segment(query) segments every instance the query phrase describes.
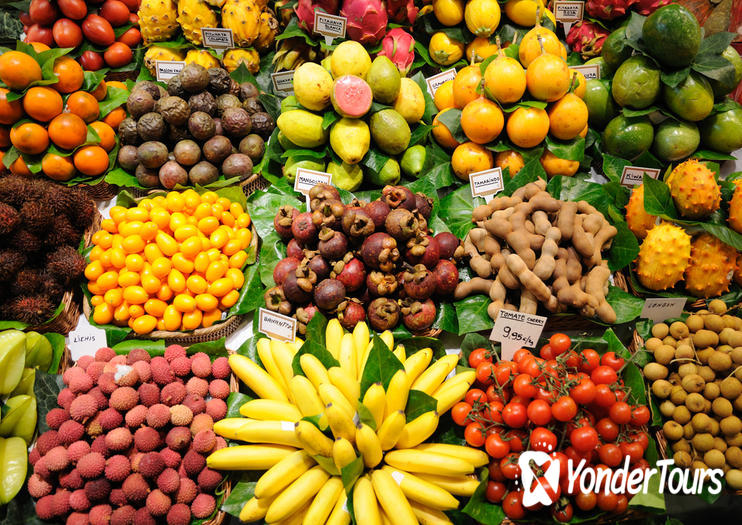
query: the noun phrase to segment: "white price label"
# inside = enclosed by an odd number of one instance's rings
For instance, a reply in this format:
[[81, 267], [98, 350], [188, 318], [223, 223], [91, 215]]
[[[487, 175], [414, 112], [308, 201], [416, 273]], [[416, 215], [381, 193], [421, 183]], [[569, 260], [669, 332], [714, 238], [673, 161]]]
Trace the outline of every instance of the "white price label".
[[91, 325], [85, 316], [80, 316], [77, 326], [67, 336], [67, 343], [70, 348], [72, 361], [76, 361], [81, 357], [85, 355], [93, 356], [97, 350], [107, 346], [106, 332], [102, 329]]
[[509, 310], [501, 309], [496, 320], [494, 327], [490, 335], [490, 339], [501, 344], [501, 359], [508, 360], [512, 358], [516, 350], [526, 347], [531, 348], [535, 347], [540, 337], [546, 322], [547, 318], [542, 316], [532, 315]]
[[297, 320], [293, 318], [268, 310], [264, 308], [260, 308], [259, 315], [259, 322], [258, 331], [273, 339], [290, 342], [294, 342], [297, 328]]
[[434, 96], [437, 89], [444, 83], [449, 80], [453, 80], [456, 76], [456, 69], [452, 68], [425, 79], [427, 86], [428, 91], [432, 97]]
[[319, 183], [332, 184], [332, 175], [328, 173], [302, 168], [298, 168], [296, 172], [295, 184], [293, 190], [308, 196], [310, 190]]
[[346, 17], [327, 14], [318, 10], [314, 10], [314, 32], [323, 35], [327, 44], [330, 45], [335, 38], [344, 38], [346, 34], [347, 21]]
[[175, 76], [185, 67], [185, 61], [156, 61], [156, 79], [159, 81], [166, 81]]
[[554, 3], [554, 14], [557, 21], [564, 23], [571, 23], [583, 20], [585, 3], [581, 1], [561, 0], [556, 0]]
[[474, 173], [469, 175], [471, 192], [473, 197], [482, 197], [487, 200], [504, 189], [504, 185], [501, 168], [498, 167]]
[[655, 168], [649, 168], [637, 166], [625, 166], [623, 169], [620, 183], [625, 186], [629, 186], [629, 187], [642, 184], [644, 173], [653, 179], [657, 179], [660, 173], [660, 170]]
[[578, 71], [584, 76], [586, 80], [597, 79], [601, 79], [601, 73], [600, 64], [588, 64], [586, 65], [574, 66], [570, 66], [570, 69]]
[[650, 298], [646, 299], [640, 316], [642, 318], [648, 318], [655, 322], [662, 322], [667, 319], [676, 318], [681, 316], [687, 300], [687, 298]]
[[289, 70], [271, 74], [271, 78], [274, 92], [281, 95], [286, 96], [293, 94], [293, 82], [294, 70]]
[[203, 44], [205, 47], [209, 47], [217, 49], [225, 49], [234, 47], [234, 43], [232, 30], [228, 28], [210, 28], [202, 27], [201, 29]]

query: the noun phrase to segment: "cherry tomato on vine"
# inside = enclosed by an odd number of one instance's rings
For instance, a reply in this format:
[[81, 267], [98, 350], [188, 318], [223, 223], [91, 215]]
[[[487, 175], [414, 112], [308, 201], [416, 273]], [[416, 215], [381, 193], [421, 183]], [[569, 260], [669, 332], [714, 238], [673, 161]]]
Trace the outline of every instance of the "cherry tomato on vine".
[[619, 514], [625, 513], [628, 507], [629, 499], [625, 494], [618, 494], [616, 506], [614, 509], [614, 513]]
[[525, 348], [522, 348], [517, 350], [514, 354], [512, 361], [516, 363], [518, 363], [522, 360], [527, 357], [532, 357], [532, 354], [533, 355], [531, 351]]
[[620, 449], [617, 445], [611, 443], [607, 443], [598, 447], [598, 454], [600, 461], [610, 467], [615, 467], [621, 464], [623, 456]]
[[596, 396], [596, 385], [589, 379], [583, 379], [570, 390], [570, 395], [574, 400], [577, 403], [581, 405], [586, 405], [593, 402]]
[[501, 502], [504, 496], [506, 491], [506, 487], [504, 483], [496, 481], [489, 480], [486, 488], [485, 497], [492, 503], [496, 504]]
[[503, 481], [508, 478], [504, 476], [500, 466], [500, 461], [495, 460], [490, 462], [488, 466], [489, 476], [489, 480], [499, 481]]
[[537, 387], [533, 383], [533, 378], [527, 374], [523, 373], [516, 376], [513, 382], [513, 391], [519, 396], [525, 398], [531, 398], [535, 397], [538, 391]]
[[486, 394], [483, 390], [479, 389], [470, 389], [465, 396], [465, 402], [474, 407], [476, 403], [482, 404], [486, 404], [488, 400]]
[[603, 441], [608, 442], [614, 441], [617, 437], [619, 433], [619, 428], [617, 424], [609, 418], [606, 417], [599, 420], [596, 425], [596, 429], [600, 437]]
[[551, 407], [552, 416], [558, 421], [565, 422], [571, 420], [577, 415], [577, 405], [571, 397], [567, 396], [561, 396]]
[[550, 359], [554, 359], [555, 355], [554, 351], [550, 344], [545, 344], [547, 345], [542, 346], [540, 350], [539, 351], [539, 355], [541, 358], [549, 360]]
[[505, 402], [509, 399], [508, 391], [503, 391], [503, 395], [496, 389], [494, 384], [487, 387], [486, 393], [487, 398], [490, 402], [494, 401]]
[[565, 365], [569, 368], [579, 368], [581, 360], [580, 355], [573, 350], [571, 350], [566, 353], [564, 360]]
[[597, 500], [597, 507], [601, 510], [607, 512], [612, 512], [616, 509], [618, 502], [618, 497], [616, 494], [609, 492], [606, 495], [605, 491], [601, 491], [596, 494]]
[[466, 426], [464, 435], [465, 439], [470, 446], [477, 448], [482, 446], [485, 442], [486, 437], [483, 430], [482, 425], [478, 422], [471, 422]]
[[591, 373], [591, 380], [596, 384], [606, 384], [610, 385], [616, 382], [618, 378], [617, 374], [615, 370], [609, 366], [604, 365], [600, 365], [594, 369]]
[[615, 393], [611, 389], [609, 385], [605, 384], [597, 384], [596, 387], [596, 396], [595, 401], [597, 405], [602, 407], [607, 408], [613, 405], [617, 401]]
[[511, 491], [503, 498], [502, 507], [507, 517], [514, 520], [525, 518], [526, 512], [522, 504], [522, 491]]
[[516, 363], [508, 362], [501, 362], [496, 364], [495, 367], [494, 377], [496, 382], [498, 386], [502, 387], [506, 385], [511, 380], [512, 376], [516, 373], [517, 367]]
[[529, 375], [534, 378], [538, 378], [542, 373], [541, 369], [543, 364], [544, 360], [538, 357], [530, 357], [525, 359], [518, 363], [518, 369], [520, 373], [524, 373]]
[[593, 450], [598, 444], [599, 440], [597, 431], [592, 426], [585, 426], [574, 429], [570, 433], [570, 441], [575, 450], [579, 452], [585, 452]]
[[525, 449], [525, 445], [527, 441], [527, 435], [525, 431], [520, 429], [511, 429], [503, 434], [503, 439], [509, 443], [510, 449], [513, 452], [521, 452]]
[[477, 348], [472, 351], [469, 356], [469, 364], [471, 368], [476, 368], [483, 362], [492, 362], [492, 358], [489, 354], [489, 350], [482, 348]]
[[[561, 494], [561, 489], [560, 485], [556, 482], [556, 486], [551, 486], [544, 476], [534, 479], [531, 486], [531, 490], [534, 491], [538, 485], [541, 485], [551, 501], [555, 501], [558, 500]], [[541, 507], [540, 502], [537, 506], [525, 507], [531, 510], [535, 510]]]
[[616, 352], [611, 351], [604, 354], [601, 358], [601, 365], [608, 366], [616, 371], [620, 370], [623, 365], [624, 365], [625, 361], [622, 357], [616, 355]]
[[578, 508], [583, 511], [589, 511], [595, 508], [597, 501], [597, 495], [592, 492], [582, 493], [584, 492], [578, 492], [575, 498], [575, 502]]
[[510, 446], [508, 442], [504, 441], [500, 435], [496, 433], [487, 436], [485, 443], [485, 450], [492, 458], [500, 459], [507, 455], [510, 451]]
[[452, 418], [457, 425], [463, 426], [468, 423], [467, 418], [472, 409], [471, 405], [465, 402], [458, 402], [451, 410], [451, 414]]
[[513, 480], [520, 476], [520, 468], [518, 462], [519, 454], [515, 453], [511, 453], [506, 456], [500, 460], [500, 470], [503, 476], [507, 479]]
[[551, 336], [549, 340], [549, 343], [553, 351], [554, 355], [560, 355], [568, 350], [571, 345], [571, 339], [565, 334], [558, 333]]
[[477, 379], [481, 384], [485, 385], [489, 385], [493, 383], [494, 376], [495, 372], [495, 365], [492, 363], [486, 361], [481, 363], [476, 369], [476, 375]]
[[650, 411], [648, 407], [639, 405], [632, 408], [631, 415], [631, 425], [638, 427], [645, 425], [649, 422], [650, 416]]
[[623, 401], [618, 401], [609, 408], [609, 416], [616, 424], [621, 425], [627, 424], [631, 421], [632, 411], [631, 407], [627, 403]]
[[596, 368], [600, 365], [600, 356], [595, 350], [591, 349], [585, 349], [581, 351], [582, 357], [582, 362], [580, 368], [580, 370], [589, 374]]
[[641, 446], [643, 451], [647, 449], [649, 442], [648, 436], [646, 432], [629, 432], [629, 438], [632, 442], [636, 442]]
[[552, 508], [552, 515], [554, 519], [560, 522], [569, 522], [572, 518], [574, 514], [574, 511], [571, 503], [567, 502], [562, 502], [564, 503], [559, 503]]
[[556, 461], [559, 465], [560, 469], [560, 477], [563, 478], [567, 476], [568, 470], [568, 458], [563, 452], [557, 451], [552, 451], [549, 455], [552, 461]]
[[640, 444], [636, 442], [622, 442], [620, 446], [621, 451], [624, 456], [628, 456], [630, 459], [630, 463], [633, 464], [640, 460], [644, 454], [644, 450]]
[[543, 451], [549, 453], [555, 451], [557, 446], [557, 438], [555, 434], [548, 429], [543, 427], [536, 427], [531, 432], [529, 445], [531, 450]]
[[490, 420], [497, 423], [503, 423], [502, 412], [504, 407], [503, 403], [499, 401], [491, 401], [488, 405], [486, 411], [486, 417]]
[[527, 413], [526, 408], [523, 404], [511, 402], [505, 405], [502, 411], [503, 422], [512, 428], [521, 428], [527, 423]]
[[547, 401], [537, 399], [530, 402], [527, 407], [527, 414], [530, 421], [536, 425], [543, 426], [547, 425], [551, 421], [552, 415], [552, 410]]

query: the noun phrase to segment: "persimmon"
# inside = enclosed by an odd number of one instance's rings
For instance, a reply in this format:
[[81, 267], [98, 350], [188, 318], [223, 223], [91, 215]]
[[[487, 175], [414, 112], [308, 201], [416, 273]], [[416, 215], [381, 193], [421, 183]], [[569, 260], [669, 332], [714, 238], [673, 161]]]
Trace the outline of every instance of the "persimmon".
[[67, 100], [67, 108], [70, 113], [77, 115], [83, 119], [87, 123], [97, 120], [99, 115], [99, 104], [95, 97], [91, 94], [84, 91], [77, 91], [71, 94], [70, 94]]
[[29, 121], [11, 129], [10, 134], [11, 143], [21, 152], [33, 155], [43, 152], [49, 146], [49, 137], [46, 130], [40, 125]]
[[25, 177], [30, 177], [34, 175], [27, 166], [22, 156], [20, 156], [10, 165], [10, 170], [12, 174]]
[[41, 53], [41, 52], [50, 50], [49, 46], [41, 42], [29, 42], [29, 43], [33, 48], [36, 53]]
[[23, 110], [23, 106], [21, 100], [17, 99], [9, 102], [7, 99], [8, 90], [4, 88], [0, 88], [0, 124], [13, 124], [19, 120], [20, 120], [24, 113]]
[[69, 113], [64, 113], [54, 118], [49, 125], [48, 130], [51, 141], [57, 146], [61, 148], [70, 150], [81, 145], [85, 142], [87, 135], [87, 128], [85, 123], [79, 116]]
[[112, 150], [115, 144], [115, 133], [112, 127], [104, 122], [100, 121], [96, 121], [89, 124], [96, 132], [101, 139], [100, 146], [108, 152]]
[[53, 71], [59, 81], [50, 86], [62, 93], [71, 93], [80, 89], [84, 80], [84, 73], [82, 68], [78, 62], [67, 56], [63, 56], [56, 59], [54, 64]]
[[74, 155], [73, 161], [76, 169], [85, 175], [92, 176], [96, 176], [101, 174], [108, 168], [109, 162], [108, 154], [101, 146], [87, 146], [77, 151]]
[[40, 65], [30, 56], [24, 53], [17, 51], [9, 51], [0, 55], [0, 78], [11, 90], [23, 90], [30, 84], [35, 81], [41, 80], [42, 74]]
[[[110, 126], [115, 130], [117, 130], [120, 124], [126, 117], [126, 111], [120, 107], [113, 110], [107, 115], [103, 118], [103, 122], [104, 122]], [[111, 85], [111, 83], [108, 84]]]
[[42, 159], [42, 170], [46, 176], [56, 181], [68, 181], [73, 177], [76, 171], [73, 162], [70, 157], [66, 157], [51, 153], [47, 153]]
[[29, 89], [23, 97], [23, 107], [26, 113], [34, 119], [43, 122], [48, 122], [58, 115], [62, 113], [64, 105], [61, 95], [56, 90], [43, 86], [36, 86]]
[[107, 84], [105, 80], [101, 80], [100, 84], [94, 89], [91, 93], [97, 101], [101, 101], [106, 97], [107, 91]]

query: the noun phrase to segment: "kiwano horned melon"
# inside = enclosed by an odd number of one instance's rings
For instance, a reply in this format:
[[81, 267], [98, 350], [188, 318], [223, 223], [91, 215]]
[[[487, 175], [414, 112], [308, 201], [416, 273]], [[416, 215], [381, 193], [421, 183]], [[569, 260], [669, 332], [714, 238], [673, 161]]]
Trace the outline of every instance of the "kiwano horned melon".
[[646, 212], [644, 205], [644, 185], [642, 184], [633, 188], [629, 201], [626, 206], [626, 214], [627, 224], [629, 228], [636, 237], [641, 239], [646, 237], [648, 231], [655, 226], [657, 217]]
[[143, 0], [140, 5], [138, 12], [140, 29], [143, 42], [146, 45], [150, 43], [170, 40], [175, 34], [179, 27], [176, 20], [177, 16], [176, 5], [172, 0]]
[[685, 272], [685, 289], [694, 296], [704, 298], [717, 297], [728, 290], [736, 264], [737, 253], [735, 249], [708, 233], [703, 233], [693, 239], [691, 247], [691, 261]]
[[736, 264], [735, 269], [733, 275], [733, 279], [736, 284], [742, 287], [742, 254], [738, 253], [736, 259]]
[[689, 263], [691, 248], [691, 238], [681, 227], [668, 223], [663, 223], [650, 229], [640, 247], [636, 270], [640, 283], [645, 287], [652, 290], [663, 290], [672, 287], [683, 278], [684, 273]]
[[706, 217], [718, 209], [720, 205], [721, 197], [720, 188], [715, 179], [714, 173], [703, 164], [695, 159], [691, 159], [680, 164], [672, 171], [667, 181], [671, 195], [679, 212], [682, 217], [697, 219]]
[[736, 187], [732, 197], [729, 202], [729, 212], [728, 223], [730, 227], [738, 233], [742, 233], [742, 180], [736, 180], [735, 183]]

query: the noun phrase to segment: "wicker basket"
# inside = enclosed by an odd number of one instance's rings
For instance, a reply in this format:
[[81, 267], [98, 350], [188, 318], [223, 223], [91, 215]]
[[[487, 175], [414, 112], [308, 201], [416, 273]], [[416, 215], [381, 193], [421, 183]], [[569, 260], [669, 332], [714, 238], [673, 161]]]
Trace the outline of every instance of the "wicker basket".
[[100, 201], [106, 201], [115, 197], [118, 193], [118, 186], [110, 184], [104, 181], [101, 181], [95, 185], [81, 184], [77, 185], [76, 187], [86, 192], [93, 200]]
[[130, 70], [132, 71], [107, 72], [105, 76], [105, 81], [116, 81], [125, 82], [129, 80], [135, 81], [138, 75], [138, 70]]
[[258, 190], [262, 190], [270, 186], [270, 182], [264, 178], [259, 173], [255, 173], [240, 183], [242, 190], [246, 197], [248, 197], [253, 193]]

